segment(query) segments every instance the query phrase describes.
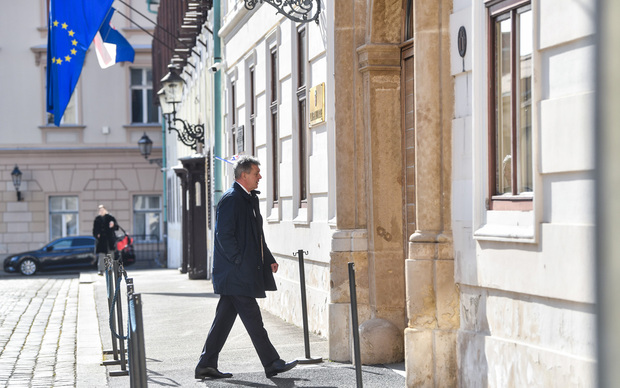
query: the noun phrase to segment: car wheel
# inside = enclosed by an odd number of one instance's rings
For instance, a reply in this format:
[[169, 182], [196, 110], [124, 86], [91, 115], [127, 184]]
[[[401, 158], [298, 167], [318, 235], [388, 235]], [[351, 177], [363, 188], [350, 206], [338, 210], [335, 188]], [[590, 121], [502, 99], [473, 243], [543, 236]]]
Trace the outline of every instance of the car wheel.
[[37, 271], [38, 265], [36, 261], [30, 258], [26, 258], [20, 262], [19, 269], [22, 274], [28, 276], [33, 275]]

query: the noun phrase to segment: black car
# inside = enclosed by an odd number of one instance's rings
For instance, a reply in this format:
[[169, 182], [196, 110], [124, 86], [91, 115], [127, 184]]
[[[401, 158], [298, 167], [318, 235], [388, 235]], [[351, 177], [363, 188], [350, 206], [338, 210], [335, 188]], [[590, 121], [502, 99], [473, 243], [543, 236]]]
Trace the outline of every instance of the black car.
[[[40, 249], [8, 256], [4, 261], [4, 271], [9, 273], [16, 272], [20, 272], [24, 275], [32, 275], [41, 270], [45, 270], [84, 267], [92, 268], [96, 268], [97, 262], [97, 258], [95, 252], [95, 247], [96, 241], [94, 237], [88, 236], [72, 236], [58, 239], [47, 244]], [[135, 256], [133, 251], [133, 247], [130, 243], [123, 251], [117, 253], [117, 258], [120, 253], [124, 265], [129, 265], [135, 263]]]

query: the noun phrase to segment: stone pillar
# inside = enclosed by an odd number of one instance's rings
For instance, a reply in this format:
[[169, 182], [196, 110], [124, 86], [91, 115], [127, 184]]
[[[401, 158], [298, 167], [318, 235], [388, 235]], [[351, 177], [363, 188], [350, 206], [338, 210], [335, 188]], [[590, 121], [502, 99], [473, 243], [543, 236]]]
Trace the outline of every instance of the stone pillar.
[[366, 174], [368, 245], [368, 260], [369, 296], [371, 322], [360, 321], [360, 337], [362, 349], [362, 363], [369, 364], [396, 362], [403, 359], [403, 345], [402, 332], [404, 328], [405, 316], [403, 309], [405, 280], [401, 270], [404, 258], [403, 219], [401, 106], [400, 91], [401, 80], [400, 73], [400, 47], [394, 44], [365, 44], [357, 49], [359, 60], [359, 69], [363, 78], [364, 133], [366, 140]]
[[407, 387], [456, 387], [456, 334], [459, 323], [459, 300], [454, 278], [454, 259], [450, 220], [451, 176], [451, 140], [450, 136], [453, 105], [453, 82], [450, 74], [449, 31], [449, 18], [452, 3], [448, 0], [414, 0], [414, 41], [415, 182], [416, 232], [409, 237], [408, 257], [405, 264], [408, 326], [405, 332], [405, 356], [407, 375]]

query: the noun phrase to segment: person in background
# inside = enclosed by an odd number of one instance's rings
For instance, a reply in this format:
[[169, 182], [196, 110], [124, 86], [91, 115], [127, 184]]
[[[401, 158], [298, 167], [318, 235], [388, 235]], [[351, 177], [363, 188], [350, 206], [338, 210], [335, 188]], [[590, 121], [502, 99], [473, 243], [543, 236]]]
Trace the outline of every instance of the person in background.
[[115, 231], [119, 229], [116, 219], [110, 214], [109, 214], [104, 205], [98, 205], [98, 216], [95, 218], [93, 226], [93, 237], [97, 238], [96, 250], [98, 261], [98, 273], [101, 277], [105, 268], [105, 256], [110, 253], [113, 253], [115, 249], [116, 237]]
[[217, 205], [214, 247], [214, 258], [212, 274], [214, 292], [220, 296], [214, 319], [195, 370], [195, 379], [232, 377], [232, 373], [223, 373], [218, 370], [218, 357], [238, 315], [241, 319], [249, 335], [266, 373], [267, 378], [288, 371], [297, 365], [297, 361], [287, 363], [281, 358], [272, 344], [264, 327], [261, 313], [256, 298], [266, 298], [265, 291], [276, 291], [276, 286], [273, 274], [278, 271], [278, 266], [264, 239], [257, 187], [261, 178], [258, 159], [250, 156], [241, 156], [234, 165], [234, 173], [235, 181], [230, 189], [226, 191]]

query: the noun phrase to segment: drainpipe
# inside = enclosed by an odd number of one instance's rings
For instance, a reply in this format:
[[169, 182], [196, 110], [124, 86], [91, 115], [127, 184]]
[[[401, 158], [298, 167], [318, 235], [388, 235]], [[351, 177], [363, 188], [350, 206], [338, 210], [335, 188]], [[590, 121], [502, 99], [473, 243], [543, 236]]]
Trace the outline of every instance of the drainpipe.
[[168, 224], [167, 213], [168, 206], [167, 205], [167, 175], [169, 171], [167, 168], [167, 160], [166, 155], [167, 155], [166, 132], [166, 120], [162, 120], [162, 166], [163, 166], [161, 170], [163, 178], [163, 244], [164, 246], [163, 249], [166, 269], [169, 266], [167, 261], [168, 257], [167, 234], [167, 229]]
[[[221, 98], [222, 86], [222, 71], [219, 70], [214, 73], [214, 114], [215, 118], [214, 123], [214, 156], [225, 157], [222, 153], [223, 147], [222, 143], [224, 138], [222, 124], [222, 103]], [[220, 12], [220, 1], [213, 1], [214, 20], [213, 27], [214, 51], [215, 63], [222, 61], [221, 48], [221, 43], [219, 35], [219, 31], [221, 23]], [[216, 158], [213, 158], [214, 195], [213, 207], [218, 203], [223, 193], [224, 166], [223, 165], [224, 162]]]

